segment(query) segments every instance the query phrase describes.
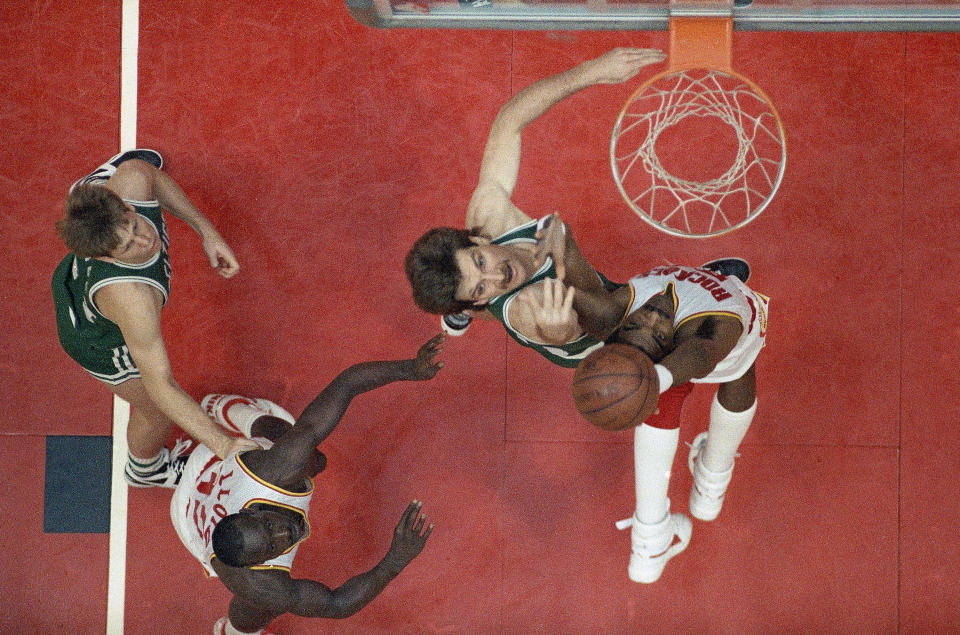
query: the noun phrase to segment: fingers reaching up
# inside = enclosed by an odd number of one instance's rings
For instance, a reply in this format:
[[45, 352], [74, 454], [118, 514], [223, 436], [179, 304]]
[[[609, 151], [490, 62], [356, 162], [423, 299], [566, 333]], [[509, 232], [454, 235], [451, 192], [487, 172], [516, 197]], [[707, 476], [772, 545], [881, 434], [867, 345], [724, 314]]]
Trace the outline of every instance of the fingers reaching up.
[[645, 66], [661, 62], [666, 59], [666, 54], [659, 49], [641, 48], [616, 48], [599, 57], [584, 63], [585, 69], [593, 75], [594, 83], [614, 84], [623, 82], [633, 77]]
[[395, 558], [405, 566], [409, 562], [421, 552], [434, 527], [432, 523], [428, 524], [426, 515], [421, 515], [422, 501], [414, 500], [409, 503], [395, 529], [394, 535], [389, 554]]
[[575, 291], [573, 287], [568, 288], [559, 280], [548, 278], [543, 281], [541, 293], [537, 295], [533, 290], [518, 297], [526, 306], [538, 336], [544, 344], [560, 345], [573, 341], [582, 333], [576, 311], [572, 309]]
[[442, 351], [442, 344], [445, 340], [446, 334], [442, 332], [434, 336], [419, 348], [416, 358], [412, 359], [411, 379], [416, 380], [425, 380], [433, 378], [442, 367], [444, 363], [441, 361], [435, 361], [436, 356]]
[[558, 212], [553, 212], [544, 222], [542, 226], [534, 236], [537, 241], [534, 256], [535, 262], [538, 267], [545, 261], [548, 256], [552, 258], [557, 279], [563, 280], [565, 275], [566, 237], [567, 229]]

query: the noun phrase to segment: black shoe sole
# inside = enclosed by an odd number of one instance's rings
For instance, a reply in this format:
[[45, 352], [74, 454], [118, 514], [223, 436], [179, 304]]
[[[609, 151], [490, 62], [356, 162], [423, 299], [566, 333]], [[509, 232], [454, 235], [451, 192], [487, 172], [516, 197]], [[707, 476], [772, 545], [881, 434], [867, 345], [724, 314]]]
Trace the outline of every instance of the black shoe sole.
[[709, 270], [724, 276], [732, 276], [737, 278], [742, 282], [746, 283], [750, 276], [751, 269], [749, 263], [745, 260], [738, 258], [723, 258], [707, 262], [700, 267]]
[[158, 169], [162, 169], [163, 163], [163, 158], [157, 151], [150, 149], [134, 149], [119, 153], [106, 162], [117, 168], [122, 163], [134, 159], [142, 160], [152, 165]]

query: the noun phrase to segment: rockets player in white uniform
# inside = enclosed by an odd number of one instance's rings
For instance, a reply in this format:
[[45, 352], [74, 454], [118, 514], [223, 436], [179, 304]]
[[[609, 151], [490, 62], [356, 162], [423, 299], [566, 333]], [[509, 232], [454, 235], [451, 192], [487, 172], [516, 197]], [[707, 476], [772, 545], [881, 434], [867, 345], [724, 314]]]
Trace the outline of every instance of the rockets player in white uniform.
[[[638, 505], [632, 518], [617, 524], [622, 528], [632, 525], [632, 548], [628, 574], [636, 582], [650, 583], [659, 579], [668, 560], [686, 548], [692, 531], [691, 520], [681, 513], [671, 513], [667, 494], [670, 474], [679, 439], [680, 407], [692, 388], [688, 382], [720, 384], [711, 406], [708, 430], [695, 437], [688, 460], [693, 476], [689, 510], [694, 517], [709, 522], [718, 516], [733, 472], [735, 454], [753, 419], [757, 406], [754, 362], [765, 342], [768, 298], [751, 290], [739, 279], [702, 268], [667, 265], [631, 279], [626, 287], [604, 295], [587, 295], [577, 289], [573, 306], [584, 329], [602, 340], [639, 347], [655, 362], [661, 396], [657, 413], [635, 429], [635, 475]], [[554, 295], [559, 303], [565, 295], [560, 288]]]
[[423, 345], [414, 359], [357, 363], [341, 373], [310, 403], [297, 420], [272, 402], [233, 395], [207, 395], [200, 404], [213, 420], [234, 433], [257, 439], [265, 449], [238, 452], [222, 460], [201, 444], [190, 457], [171, 502], [171, 517], [179, 538], [212, 577], [218, 577], [233, 594], [228, 618], [221, 618], [214, 628], [214, 634], [258, 633], [277, 616], [287, 612], [306, 617], [346, 618], [372, 600], [422, 549], [433, 528], [421, 513], [422, 502], [412, 500], [399, 521], [388, 553], [371, 571], [355, 576], [335, 590], [312, 580], [290, 578], [290, 569], [300, 543], [310, 535], [308, 510], [313, 491], [312, 478], [326, 467], [326, 458], [316, 447], [335, 429], [353, 397], [395, 381], [431, 379], [443, 365], [435, 360], [445, 335], [439, 334]]

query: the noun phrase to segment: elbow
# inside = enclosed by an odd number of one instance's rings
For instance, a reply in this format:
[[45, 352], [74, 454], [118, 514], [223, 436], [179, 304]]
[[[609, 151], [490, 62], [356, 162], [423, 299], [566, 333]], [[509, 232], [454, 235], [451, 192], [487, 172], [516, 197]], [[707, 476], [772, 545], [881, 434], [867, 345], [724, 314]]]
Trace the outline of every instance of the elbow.
[[490, 129], [489, 138], [505, 138], [509, 136], [519, 135], [528, 122], [522, 120], [516, 105], [517, 95], [502, 107], [498, 113]]

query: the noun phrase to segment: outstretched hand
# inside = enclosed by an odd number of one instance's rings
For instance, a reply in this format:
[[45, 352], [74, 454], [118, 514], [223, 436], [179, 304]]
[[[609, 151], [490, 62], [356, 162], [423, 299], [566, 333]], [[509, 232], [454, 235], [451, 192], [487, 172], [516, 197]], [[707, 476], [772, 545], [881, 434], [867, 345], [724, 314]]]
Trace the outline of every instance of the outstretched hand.
[[541, 296], [539, 302], [532, 293], [523, 294], [517, 297], [527, 305], [539, 338], [546, 344], [561, 345], [576, 339], [582, 332], [578, 320], [577, 312], [572, 309], [575, 291], [573, 287], [566, 288], [560, 280], [549, 278], [543, 279]]
[[441, 345], [445, 339], [446, 334], [442, 332], [433, 337], [421, 346], [415, 358], [410, 361], [410, 366], [409, 379], [414, 380], [427, 380], [433, 378], [443, 366], [443, 361], [435, 362], [435, 358], [442, 350]]
[[566, 224], [562, 221], [558, 212], [554, 212], [544, 222], [543, 227], [536, 232], [535, 237], [537, 241], [534, 253], [534, 259], [537, 269], [541, 266], [548, 256], [552, 257], [557, 279], [563, 280], [565, 276]]
[[594, 83], [614, 84], [623, 82], [633, 77], [645, 66], [661, 62], [666, 59], [666, 54], [658, 49], [634, 48], [617, 48], [583, 64], [592, 75]]
[[426, 541], [433, 529], [433, 524], [426, 525], [426, 515], [420, 515], [423, 501], [413, 500], [407, 507], [395, 529], [394, 534], [390, 548], [385, 558], [394, 572], [398, 573], [422, 551]]
[[220, 458], [225, 459], [236, 453], [252, 450], [259, 450], [263, 449], [261, 445], [255, 441], [251, 439], [243, 437], [234, 437]]

